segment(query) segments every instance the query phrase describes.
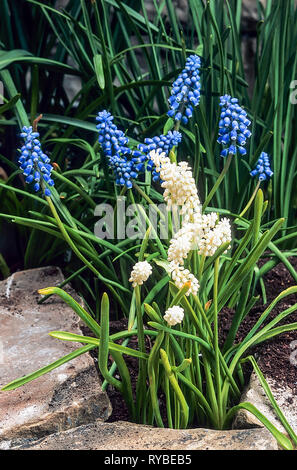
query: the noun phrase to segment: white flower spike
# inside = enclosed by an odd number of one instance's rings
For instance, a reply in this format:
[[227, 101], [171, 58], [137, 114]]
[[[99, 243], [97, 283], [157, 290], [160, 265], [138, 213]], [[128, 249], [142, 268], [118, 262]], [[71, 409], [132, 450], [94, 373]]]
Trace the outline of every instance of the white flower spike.
[[169, 269], [171, 273], [172, 280], [174, 281], [175, 285], [178, 289], [181, 289], [184, 285], [185, 284], [190, 282], [190, 288], [186, 294], [188, 297], [191, 294], [197, 295], [199, 287], [199, 283], [197, 279], [195, 277], [189, 270], [184, 268], [184, 267], [173, 261], [169, 264]]
[[184, 309], [178, 306], [174, 306], [170, 308], [167, 309], [165, 313], [164, 318], [168, 324], [168, 325], [173, 326], [174, 326], [181, 323], [184, 317]]
[[129, 281], [131, 282], [133, 287], [135, 287], [138, 285], [142, 285], [148, 278], [152, 273], [152, 268], [150, 264], [146, 261], [142, 261], [135, 264], [131, 273]]
[[188, 163], [183, 161], [178, 164], [172, 163], [165, 153], [163, 153], [158, 150], [154, 150], [149, 153], [150, 158], [154, 163], [156, 172], [160, 173], [160, 178], [162, 182], [161, 186], [165, 189], [163, 196], [169, 209], [175, 205], [181, 207], [181, 215], [185, 215], [185, 221], [188, 222], [193, 214], [201, 212], [199, 199], [196, 186], [195, 181], [192, 175], [191, 169], [188, 165]]
[[214, 212], [206, 215], [202, 213], [201, 206], [195, 181], [193, 177], [191, 169], [185, 161], [178, 163], [172, 163], [169, 157], [159, 149], [150, 151], [149, 156], [153, 162], [162, 182], [161, 185], [164, 189], [163, 196], [169, 210], [173, 207], [179, 206], [180, 209], [179, 214], [183, 219], [181, 227], [171, 240], [168, 251], [168, 261], [171, 263], [169, 269], [173, 280], [177, 288], [181, 289], [186, 282], [190, 282], [191, 287], [186, 295], [192, 294], [197, 295], [199, 287], [199, 282], [191, 272], [183, 266], [191, 250], [197, 250], [199, 254], [208, 257], [213, 256], [219, 247], [223, 244], [231, 241], [231, 230], [230, 221], [224, 217], [220, 222], [218, 215]]

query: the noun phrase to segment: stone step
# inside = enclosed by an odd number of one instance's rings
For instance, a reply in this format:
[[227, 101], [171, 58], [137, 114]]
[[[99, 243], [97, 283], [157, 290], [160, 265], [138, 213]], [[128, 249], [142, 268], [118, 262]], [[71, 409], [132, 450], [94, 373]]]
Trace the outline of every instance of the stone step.
[[107, 423], [97, 421], [90, 424], [81, 426], [73, 429], [48, 436], [31, 444], [25, 442], [14, 450], [104, 450], [108, 451], [127, 450], [131, 451], [140, 450], [181, 450], [185, 451], [206, 450], [278, 450], [276, 441], [266, 429], [257, 429], [225, 431], [217, 431], [199, 428], [187, 430], [157, 429], [150, 426], [138, 425], [126, 422]]
[[[11, 381], [34, 371], [81, 347], [81, 344], [63, 341], [50, 337], [48, 333], [55, 330], [62, 330], [82, 335], [79, 317], [63, 302], [56, 296], [52, 296], [41, 305], [36, 302], [42, 297], [37, 293], [38, 289], [58, 285], [64, 280], [61, 271], [55, 267], [42, 268], [18, 272], [0, 283], [0, 388]], [[20, 438], [35, 439], [91, 422], [97, 419], [105, 420], [111, 415], [111, 405], [106, 393], [102, 392], [100, 383], [94, 362], [89, 353], [78, 357], [45, 375], [13, 391], [0, 391], [0, 447], [5, 448], [15, 444]]]
[[[240, 401], [244, 402], [248, 402], [252, 404], [268, 419], [272, 422], [277, 429], [286, 434], [286, 431], [277, 417], [270, 402], [265, 393], [256, 374], [253, 371], [248, 385], [244, 391]], [[279, 383], [270, 377], [265, 377], [274, 398], [289, 424], [297, 435], [297, 397], [289, 387], [282, 383]], [[264, 425], [253, 415], [245, 410], [240, 410], [237, 414], [233, 424], [233, 427], [237, 429], [245, 429], [250, 428], [261, 427]]]

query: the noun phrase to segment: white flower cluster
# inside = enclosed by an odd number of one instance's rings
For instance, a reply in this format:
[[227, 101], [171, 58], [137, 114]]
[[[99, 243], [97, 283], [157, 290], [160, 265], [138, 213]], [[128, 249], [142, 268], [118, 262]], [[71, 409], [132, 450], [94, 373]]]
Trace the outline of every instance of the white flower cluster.
[[[216, 224], [218, 220], [218, 215], [215, 213], [211, 213], [207, 215], [203, 215], [199, 212], [194, 214], [192, 223], [185, 223], [182, 227], [171, 240], [168, 252], [168, 261], [175, 261], [181, 265], [183, 265], [186, 258], [187, 260], [188, 255], [191, 250], [197, 249], [200, 255], [202, 252], [201, 247], [205, 248], [205, 242], [212, 233], [212, 229], [216, 229]], [[215, 251], [218, 248], [214, 246]]]
[[169, 308], [168, 308], [165, 313], [164, 318], [166, 321], [170, 326], [174, 326], [181, 323], [184, 317], [184, 309], [178, 306], [174, 306]]
[[176, 286], [180, 289], [187, 282], [191, 282], [191, 287], [187, 294], [197, 294], [199, 287], [198, 281], [190, 271], [184, 267], [184, 260], [186, 260], [191, 250], [197, 249], [199, 254], [206, 256], [212, 256], [223, 243], [231, 241], [231, 229], [229, 220], [225, 218], [219, 221], [218, 214], [214, 213], [203, 215], [201, 211], [201, 207], [196, 185], [191, 170], [187, 162], [172, 163], [167, 155], [159, 150], [154, 150], [149, 153], [150, 159], [155, 163], [155, 169], [159, 174], [162, 181], [161, 186], [165, 189], [163, 196], [169, 210], [174, 206], [181, 207], [180, 214], [183, 218], [182, 228], [175, 235], [170, 242], [168, 253], [168, 259], [170, 262], [170, 269], [171, 276]]
[[227, 218], [223, 218], [212, 230], [205, 231], [204, 236], [200, 239], [199, 246], [199, 254], [203, 254], [205, 256], [213, 256], [219, 247], [225, 243], [231, 241], [231, 229], [229, 220]]
[[150, 158], [154, 163], [156, 172], [158, 172], [162, 181], [161, 185], [165, 190], [163, 196], [169, 210], [175, 205], [181, 207], [181, 211], [180, 214], [185, 216], [185, 222], [189, 221], [194, 214], [200, 212], [200, 201], [197, 192], [195, 181], [192, 175], [191, 168], [189, 167], [187, 162], [181, 162], [178, 164], [171, 162], [169, 157], [164, 153], [157, 150], [154, 150], [149, 153]]
[[189, 252], [194, 248], [192, 247], [194, 234], [193, 231], [193, 224], [188, 223], [181, 228], [175, 235], [171, 240], [168, 250], [168, 260], [177, 262], [178, 264], [183, 265], [185, 260], [188, 256]]
[[180, 289], [184, 286], [185, 283], [189, 283], [190, 281], [190, 288], [186, 294], [188, 297], [190, 294], [197, 295], [199, 287], [199, 283], [198, 281], [192, 273], [187, 269], [180, 265], [176, 262], [172, 261], [169, 266], [169, 270], [171, 274], [172, 279], [174, 282], [177, 288]]
[[131, 282], [133, 287], [135, 287], [138, 285], [142, 285], [148, 278], [152, 273], [152, 268], [150, 264], [146, 261], [142, 261], [135, 264], [131, 273], [129, 281]]

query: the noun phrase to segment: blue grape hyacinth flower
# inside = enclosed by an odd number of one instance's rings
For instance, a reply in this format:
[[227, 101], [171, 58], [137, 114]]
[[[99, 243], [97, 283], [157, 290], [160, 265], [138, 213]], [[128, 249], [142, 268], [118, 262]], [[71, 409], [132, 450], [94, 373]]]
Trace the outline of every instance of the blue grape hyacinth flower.
[[118, 130], [117, 126], [113, 122], [114, 118], [108, 111], [104, 110], [99, 112], [96, 120], [98, 123], [96, 127], [99, 132], [99, 136], [98, 140], [101, 145], [105, 155], [110, 156], [120, 153], [127, 154], [131, 153], [131, 151], [127, 145], [129, 140], [121, 130]]
[[264, 181], [270, 179], [273, 175], [273, 173], [271, 169], [270, 158], [268, 154], [264, 152], [262, 152], [258, 161], [255, 169], [250, 172], [250, 175], [253, 177], [259, 175], [259, 181]]
[[153, 150], [159, 149], [168, 154], [171, 149], [176, 146], [181, 142], [182, 138], [182, 134], [177, 131], [170, 131], [165, 135], [156, 136], [152, 138], [147, 138], [144, 140], [144, 144], [139, 144], [138, 149], [146, 154]]
[[42, 182], [46, 182], [48, 186], [54, 186], [54, 182], [51, 176], [51, 174], [53, 167], [50, 163], [50, 159], [42, 150], [38, 132], [34, 132], [32, 126], [28, 127], [24, 126], [20, 135], [25, 141], [21, 149], [21, 155], [18, 162], [25, 178], [25, 182], [29, 184], [34, 183], [34, 189], [37, 193], [40, 189], [44, 189], [44, 196], [51, 196], [51, 192], [49, 188], [45, 187], [46, 185]]
[[153, 161], [149, 157], [149, 153], [153, 150], [158, 150], [165, 153], [168, 155], [171, 149], [176, 146], [181, 142], [182, 138], [182, 134], [175, 130], [173, 131], [169, 131], [166, 135], [162, 134], [160, 136], [156, 136], [152, 138], [147, 138], [144, 140], [144, 144], [139, 144], [138, 149], [145, 154], [148, 161], [147, 166], [147, 170], [152, 171], [153, 181], [160, 181], [159, 173], [154, 170], [154, 165]]
[[221, 152], [221, 157], [226, 157], [231, 154], [235, 156], [238, 152], [241, 156], [247, 154], [246, 147], [247, 141], [251, 136], [251, 132], [248, 128], [252, 122], [247, 117], [247, 113], [243, 108], [239, 106], [237, 98], [233, 98], [229, 95], [225, 95], [220, 98], [221, 114], [221, 118], [219, 124], [219, 134], [218, 141], [224, 148]]
[[138, 178], [138, 173], [136, 170], [134, 162], [130, 160], [130, 161], [124, 156], [115, 155], [110, 157], [109, 161], [109, 165], [111, 169], [113, 169], [115, 176], [117, 185], [125, 186], [129, 189], [132, 188], [132, 184], [131, 180]]
[[128, 146], [129, 139], [125, 135], [123, 131], [119, 130], [113, 122], [114, 117], [108, 111], [104, 110], [99, 112], [96, 120], [98, 123], [96, 127], [99, 132], [99, 136], [98, 140], [102, 147], [104, 154], [108, 159], [109, 166], [114, 172], [116, 184], [123, 186], [125, 185], [128, 189], [132, 188], [132, 180], [137, 178], [139, 173], [144, 167], [143, 163], [146, 158], [140, 151], [132, 151]]
[[197, 55], [190, 55], [186, 61], [185, 67], [173, 84], [170, 98], [169, 99], [170, 109], [167, 113], [169, 117], [173, 118], [177, 121], [181, 121], [185, 125], [188, 121], [188, 119], [192, 117], [193, 112], [193, 108], [200, 104], [200, 90], [201, 92], [200, 76], [201, 58]]

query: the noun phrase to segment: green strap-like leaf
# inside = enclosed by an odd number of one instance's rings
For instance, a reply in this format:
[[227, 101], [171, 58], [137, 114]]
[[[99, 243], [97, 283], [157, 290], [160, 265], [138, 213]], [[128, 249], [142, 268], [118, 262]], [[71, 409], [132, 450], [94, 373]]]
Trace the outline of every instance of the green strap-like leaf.
[[98, 83], [101, 90], [104, 90], [105, 88], [105, 80], [103, 67], [102, 56], [101, 54], [95, 54], [93, 58], [94, 66], [95, 71]]
[[93, 349], [96, 346], [89, 344], [69, 354], [46, 366], [32, 373], [28, 374], [5, 385], [1, 390], [6, 391], [13, 390], [39, 377], [48, 373], [54, 369], [89, 351]]
[[71, 296], [63, 290], [57, 287], [50, 287], [38, 290], [41, 295], [49, 295], [56, 294], [75, 311], [75, 312], [93, 332], [97, 337], [100, 337], [100, 326], [82, 306]]
[[254, 415], [271, 433], [275, 438], [281, 447], [286, 450], [294, 450], [293, 446], [290, 440], [282, 433], [252, 404], [247, 402], [243, 402], [238, 405], [233, 407], [228, 413], [225, 420], [225, 425], [227, 426], [233, 418], [236, 413], [241, 409], [245, 409]]
[[[53, 331], [49, 333], [49, 335], [58, 339], [68, 341], [85, 343], [93, 345], [97, 347], [101, 347], [100, 346], [101, 341], [97, 338], [86, 336], [76, 334], [68, 332], [60, 331]], [[137, 358], [146, 359], [148, 358], [148, 354], [142, 353], [136, 350], [114, 343], [110, 341], [108, 344], [108, 350], [135, 357]]]
[[257, 375], [260, 382], [273, 408], [275, 413], [279, 419], [283, 426], [294, 443], [295, 446], [297, 446], [297, 437], [294, 431], [288, 422], [278, 405], [263, 374], [253, 356], [249, 356], [241, 361], [243, 363], [249, 361], [252, 365], [254, 370]]

